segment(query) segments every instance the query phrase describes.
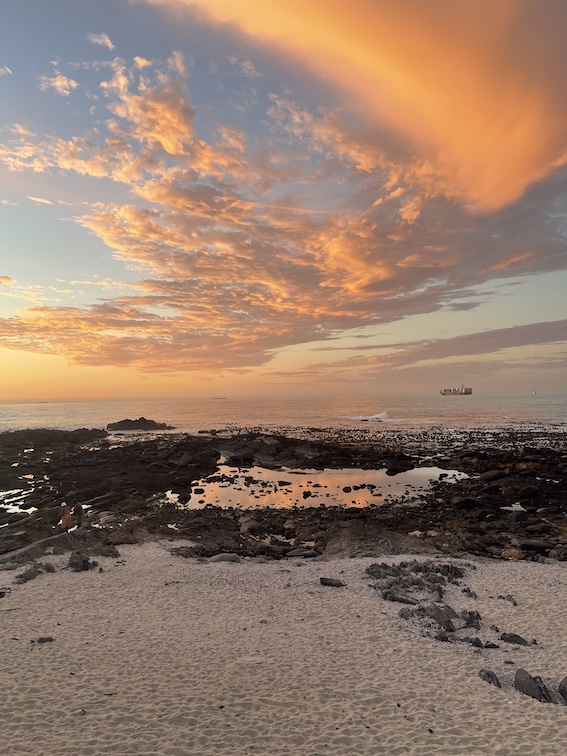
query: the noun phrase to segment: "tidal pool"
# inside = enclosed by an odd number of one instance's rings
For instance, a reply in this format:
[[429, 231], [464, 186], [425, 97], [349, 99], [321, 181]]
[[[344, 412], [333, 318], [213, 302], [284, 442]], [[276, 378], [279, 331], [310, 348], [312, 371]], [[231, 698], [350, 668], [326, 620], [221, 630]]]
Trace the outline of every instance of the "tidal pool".
[[169, 496], [179, 507], [195, 509], [207, 506], [233, 507], [247, 509], [260, 507], [289, 508], [293, 506], [326, 506], [363, 507], [384, 504], [394, 501], [409, 504], [419, 499], [421, 493], [428, 489], [432, 481], [443, 479], [449, 482], [468, 477], [465, 473], [433, 467], [421, 467], [394, 475], [388, 475], [385, 469], [377, 470], [345, 469], [306, 470], [288, 469], [273, 470], [260, 467], [240, 468], [220, 465], [218, 472], [195, 483], [191, 488], [189, 501], [185, 502], [183, 497]]

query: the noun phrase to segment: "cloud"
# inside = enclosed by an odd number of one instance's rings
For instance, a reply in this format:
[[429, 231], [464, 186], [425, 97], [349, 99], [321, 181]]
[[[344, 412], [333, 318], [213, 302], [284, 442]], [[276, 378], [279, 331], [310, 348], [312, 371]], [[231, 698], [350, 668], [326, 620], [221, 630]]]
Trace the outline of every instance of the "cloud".
[[51, 200], [43, 198], [31, 196], [28, 195], [28, 199], [40, 204], [46, 204], [51, 205], [53, 204]]
[[111, 41], [108, 34], [104, 33], [100, 34], [96, 34], [90, 33], [87, 38], [87, 41], [93, 44], [102, 46], [107, 48], [110, 50], [115, 50], [115, 45]]
[[239, 59], [236, 55], [230, 55], [228, 59], [232, 66], [245, 76], [247, 78], [251, 79], [255, 79], [261, 76], [260, 72], [256, 68], [253, 63], [249, 60], [243, 60]]
[[46, 75], [39, 76], [40, 88], [43, 92], [52, 89], [58, 94], [62, 96], [69, 96], [72, 90], [76, 89], [80, 84], [75, 80], [62, 74], [57, 74], [51, 77]]
[[0, 275], [0, 284], [8, 285], [9, 286], [13, 284], [15, 280], [10, 277], [1, 275]]
[[[303, 105], [283, 89], [262, 102], [263, 118], [257, 122], [253, 138], [229, 123], [220, 123], [206, 136], [197, 132], [198, 113], [189, 93], [188, 63], [180, 53], [173, 53], [164, 64], [141, 65], [118, 58], [100, 72], [101, 107], [95, 127], [71, 138], [12, 131], [0, 147], [0, 162], [13, 171], [60, 172], [105, 179], [98, 198], [75, 221], [96, 237], [138, 277], [129, 289], [104, 287], [107, 298], [83, 307], [37, 306], [0, 321], [0, 343], [11, 348], [61, 354], [74, 364], [129, 365], [144, 371], [243, 369], [267, 363], [280, 347], [329, 340], [345, 330], [401, 320], [411, 315], [478, 307], [478, 287], [490, 280], [566, 269], [567, 212], [559, 199], [567, 195], [567, 170], [560, 168], [530, 188], [519, 202], [490, 213], [477, 213], [454, 197], [431, 165], [388, 125], [376, 129], [340, 106]], [[379, 360], [332, 363], [329, 370], [348, 371], [395, 368], [474, 351], [485, 345], [488, 354], [496, 353], [489, 335], [477, 341], [399, 344]], [[539, 344], [543, 332], [533, 328], [522, 333]], [[507, 334], [495, 335], [501, 345]]]
[[0, 76], [7, 75], [12, 75], [13, 71], [7, 66], [5, 65], [0, 67]]
[[16, 203], [10, 200], [2, 199], [4, 200], [0, 200], [0, 204], [11, 206], [15, 207], [18, 206], [18, 203]]
[[[451, 194], [489, 211], [517, 200], [529, 186], [547, 175], [567, 160], [567, 110], [563, 97], [567, 57], [562, 33], [567, 21], [567, 5], [551, 0], [542, 12], [540, 0], [478, 0], [473, 3], [456, 3], [452, 0], [406, 0], [397, 4], [386, 0], [353, 0], [346, 5], [342, 0], [277, 0], [261, 5], [255, 0], [243, 0], [237, 4], [226, 0], [185, 0], [185, 5], [201, 7], [215, 22], [236, 25], [256, 40], [279, 50], [334, 86], [356, 111], [380, 128], [386, 123], [410, 142]], [[153, 4], [177, 10], [184, 0], [146, 0]]]

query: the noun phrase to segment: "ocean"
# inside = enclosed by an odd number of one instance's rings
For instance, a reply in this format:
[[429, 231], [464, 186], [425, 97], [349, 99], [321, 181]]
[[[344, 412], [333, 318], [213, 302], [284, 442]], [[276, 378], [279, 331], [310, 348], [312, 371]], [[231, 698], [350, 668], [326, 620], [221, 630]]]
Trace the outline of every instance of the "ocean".
[[79, 428], [105, 428], [107, 424], [127, 418], [134, 419], [141, 417], [169, 424], [179, 432], [195, 433], [200, 430], [225, 429], [244, 427], [271, 430], [282, 428], [343, 428], [380, 427], [412, 429], [442, 428], [447, 429], [512, 427], [567, 432], [567, 393], [483, 394], [477, 393], [469, 396], [420, 395], [360, 397], [199, 398], [191, 399], [146, 399], [103, 401], [0, 404], [0, 432], [28, 428], [54, 428], [68, 430]]

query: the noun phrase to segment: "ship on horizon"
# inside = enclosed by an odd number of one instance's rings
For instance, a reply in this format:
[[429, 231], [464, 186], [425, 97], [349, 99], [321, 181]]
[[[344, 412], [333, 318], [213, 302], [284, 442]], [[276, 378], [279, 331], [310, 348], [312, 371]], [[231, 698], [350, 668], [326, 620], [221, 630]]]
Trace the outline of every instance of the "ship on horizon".
[[469, 395], [473, 393], [471, 388], [463, 385], [459, 387], [441, 389], [440, 392], [441, 395]]

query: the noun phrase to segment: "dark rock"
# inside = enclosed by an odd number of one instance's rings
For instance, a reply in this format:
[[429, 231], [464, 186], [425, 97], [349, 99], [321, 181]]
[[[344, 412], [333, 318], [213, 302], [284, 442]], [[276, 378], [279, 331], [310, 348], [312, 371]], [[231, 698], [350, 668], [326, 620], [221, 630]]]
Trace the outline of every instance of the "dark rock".
[[534, 486], [526, 486], [522, 488], [517, 492], [518, 498], [523, 499], [528, 499], [536, 497], [539, 493], [538, 489]]
[[549, 542], [544, 540], [527, 539], [523, 539], [519, 541], [519, 547], [524, 551], [541, 551], [545, 552], [549, 551], [553, 548], [555, 544]]
[[385, 590], [381, 592], [381, 596], [384, 600], [406, 604], [412, 605], [416, 605], [419, 603], [417, 600], [399, 593], [389, 590]]
[[480, 613], [475, 610], [462, 610], [461, 613], [461, 618], [464, 622], [464, 627], [472, 627], [480, 630], [481, 618]]
[[463, 643], [467, 643], [474, 646], [478, 648], [483, 648], [483, 644], [480, 638], [476, 637], [466, 636], [464, 636], [458, 639]]
[[563, 680], [559, 683], [558, 690], [559, 693], [566, 703], [567, 703], [567, 676], [562, 679]]
[[499, 480], [506, 477], [506, 473], [501, 470], [490, 470], [481, 473], [479, 477], [482, 481], [494, 481]]
[[92, 562], [86, 554], [76, 551], [71, 554], [68, 565], [72, 570], [76, 572], [87, 571], [94, 568], [98, 566], [98, 562], [92, 560]]
[[146, 431], [169, 430], [173, 429], [173, 426], [172, 426], [171, 426], [141, 417], [135, 420], [126, 419], [113, 423], [109, 423], [107, 426], [107, 430], [115, 431], [116, 430], [142, 430]]
[[481, 502], [474, 498], [470, 497], [454, 496], [451, 502], [454, 507], [459, 510], [466, 511], [471, 511], [476, 509], [481, 506]]
[[478, 674], [481, 679], [486, 682], [499, 688], [501, 688], [501, 684], [497, 676], [493, 671], [485, 669], [481, 669]]
[[553, 528], [552, 524], [544, 523], [535, 524], [526, 526], [526, 531], [531, 534], [539, 535], [543, 535], [552, 532]]
[[514, 682], [514, 686], [518, 691], [539, 701], [547, 703], [554, 703], [549, 691], [539, 676], [532, 677], [526, 670], [519, 668], [516, 672]]
[[449, 632], [454, 632], [455, 628], [453, 621], [458, 618], [458, 615], [453, 608], [448, 605], [439, 606], [434, 604], [431, 604], [423, 608], [426, 615], [438, 623], [441, 627]]
[[37, 638], [37, 644], [41, 644], [54, 641], [54, 638], [51, 636], [41, 636]]
[[513, 606], [517, 606], [517, 603], [513, 596], [509, 594], [505, 594], [507, 595], [498, 595], [498, 597], [497, 598], [511, 602]]
[[324, 586], [339, 587], [343, 587], [347, 585], [339, 579], [324, 577], [320, 577], [320, 584]]
[[41, 572], [35, 564], [27, 569], [15, 578], [14, 582], [21, 583], [29, 582], [37, 577]]
[[240, 557], [237, 553], [223, 552], [209, 557], [208, 562], [213, 563], [226, 562], [230, 562], [235, 563], [242, 562]]
[[488, 641], [484, 643], [484, 648], [489, 649], [496, 649], [500, 648], [498, 645], [490, 641]]
[[527, 646], [531, 644], [520, 635], [513, 633], [503, 633], [500, 635], [500, 639], [505, 642], [518, 645]]
[[287, 557], [296, 557], [313, 558], [319, 556], [318, 552], [312, 549], [304, 548], [294, 548], [289, 551], [284, 555]]

